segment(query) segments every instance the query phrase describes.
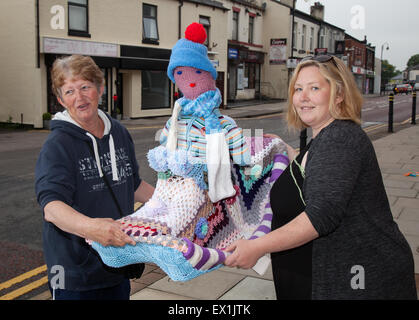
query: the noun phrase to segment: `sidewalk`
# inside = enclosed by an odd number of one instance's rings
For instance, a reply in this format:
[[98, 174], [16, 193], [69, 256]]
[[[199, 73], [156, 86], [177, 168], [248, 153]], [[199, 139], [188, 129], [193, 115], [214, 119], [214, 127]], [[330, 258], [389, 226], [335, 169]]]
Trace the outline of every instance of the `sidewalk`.
[[[256, 104], [253, 100], [248, 104], [244, 103], [229, 105], [227, 109], [220, 109], [221, 113], [228, 116], [232, 117], [233, 119], [246, 118], [268, 115], [279, 113], [285, 111], [287, 107], [287, 102], [283, 101], [261, 102], [260, 104]], [[134, 127], [143, 126], [153, 126], [160, 127], [164, 126], [166, 122], [171, 116], [160, 116], [158, 117], [153, 117], [133, 119], [124, 119], [120, 121], [122, 125], [129, 129]]]
[[[160, 269], [153, 265], [147, 265], [145, 272], [141, 279], [132, 281], [132, 300], [191, 300], [198, 299], [221, 300], [275, 300], [275, 295], [271, 269], [263, 276], [259, 276], [252, 270], [241, 270], [233, 268], [224, 267], [187, 282], [175, 282], [170, 280]], [[377, 155], [393, 215], [396, 222], [409, 243], [414, 254], [416, 281], [419, 295], [419, 177], [403, 176], [410, 171], [419, 171], [419, 124], [388, 135], [373, 142]], [[270, 106], [264, 105], [250, 108], [252, 112], [277, 110], [282, 104]], [[237, 118], [237, 113], [233, 116]]]

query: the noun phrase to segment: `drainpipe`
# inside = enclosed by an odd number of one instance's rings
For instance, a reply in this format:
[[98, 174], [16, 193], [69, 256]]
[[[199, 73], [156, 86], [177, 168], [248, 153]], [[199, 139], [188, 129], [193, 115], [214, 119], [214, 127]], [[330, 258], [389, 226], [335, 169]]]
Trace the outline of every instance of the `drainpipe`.
[[36, 41], [37, 51], [37, 67], [39, 70], [40, 66], [40, 30], [39, 23], [40, 25], [39, 12], [39, 0], [36, 0], [36, 29], [37, 37]]
[[178, 39], [181, 39], [181, 13], [183, 5], [183, 0], [181, 0], [179, 1], [178, 12]]
[[293, 2], [293, 6], [291, 10], [292, 10], [292, 24], [291, 41], [291, 58], [294, 58], [293, 54], [294, 50], [294, 40], [297, 40], [295, 39], [294, 38], [294, 30], [295, 14], [295, 0]]

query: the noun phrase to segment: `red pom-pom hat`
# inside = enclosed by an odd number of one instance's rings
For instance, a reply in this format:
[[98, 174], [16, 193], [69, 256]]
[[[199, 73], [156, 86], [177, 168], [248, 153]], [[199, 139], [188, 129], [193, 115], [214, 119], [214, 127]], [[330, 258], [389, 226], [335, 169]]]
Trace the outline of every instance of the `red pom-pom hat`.
[[207, 37], [206, 31], [202, 24], [201, 24], [194, 22], [187, 27], [185, 31], [185, 38], [188, 40], [198, 43], [203, 44], [205, 41]]
[[174, 47], [173, 47], [167, 71], [168, 76], [172, 82], [175, 82], [173, 74], [176, 67], [183, 66], [188, 66], [207, 71], [211, 74], [214, 80], [217, 78], [217, 72], [208, 57], [207, 52], [207, 47], [203, 44], [207, 37], [206, 31], [202, 25], [198, 23], [192, 23], [185, 29], [185, 39], [178, 40]]

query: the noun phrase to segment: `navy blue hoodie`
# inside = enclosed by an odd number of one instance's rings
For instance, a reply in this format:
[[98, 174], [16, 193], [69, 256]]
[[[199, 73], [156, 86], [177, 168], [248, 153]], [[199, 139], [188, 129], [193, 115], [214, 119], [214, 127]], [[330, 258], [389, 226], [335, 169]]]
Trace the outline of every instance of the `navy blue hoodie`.
[[[58, 113], [51, 122], [51, 132], [43, 146], [36, 165], [35, 177], [35, 186], [37, 198], [42, 210], [50, 202], [56, 200], [62, 201], [84, 215], [94, 218], [108, 218], [119, 219], [120, 215], [109, 191], [100, 175], [105, 174], [115, 194], [124, 215], [132, 214], [134, 207], [134, 193], [141, 183], [138, 164], [135, 157], [134, 145], [131, 137], [127, 130], [116, 121], [99, 110], [99, 115], [105, 123], [104, 136], [100, 139], [96, 138], [74, 122], [66, 111], [62, 113]], [[105, 268], [95, 250], [90, 247], [83, 238], [63, 231], [51, 223], [44, 220], [43, 237], [45, 259], [49, 272], [54, 265], [63, 266], [65, 274], [65, 289], [80, 291], [109, 287], [119, 284], [124, 278], [120, 275]], [[55, 275], [48, 272], [49, 280]], [[97, 166], [100, 161], [102, 170]]]

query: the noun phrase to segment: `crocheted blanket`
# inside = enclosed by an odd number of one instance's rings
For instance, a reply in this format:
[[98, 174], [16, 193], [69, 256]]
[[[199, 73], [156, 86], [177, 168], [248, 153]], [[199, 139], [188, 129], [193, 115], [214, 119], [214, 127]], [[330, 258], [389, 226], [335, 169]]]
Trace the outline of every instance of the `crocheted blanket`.
[[131, 264], [143, 262], [156, 263], [173, 281], [186, 281], [221, 267], [228, 254], [222, 250], [239, 238], [255, 239], [271, 231], [272, 213], [269, 202], [269, 193], [273, 184], [289, 163], [284, 142], [278, 139], [251, 137], [247, 141], [251, 147], [251, 165], [244, 167], [232, 163], [231, 170], [236, 195], [212, 204], [206, 190], [198, 186], [196, 179], [168, 174], [164, 175], [160, 174], [153, 197], [143, 206], [132, 214], [121, 219], [125, 232], [137, 242], [136, 246], [128, 245], [123, 247], [103, 246], [93, 241], [92, 246], [100, 255], [104, 263], [112, 267], [120, 267]]

